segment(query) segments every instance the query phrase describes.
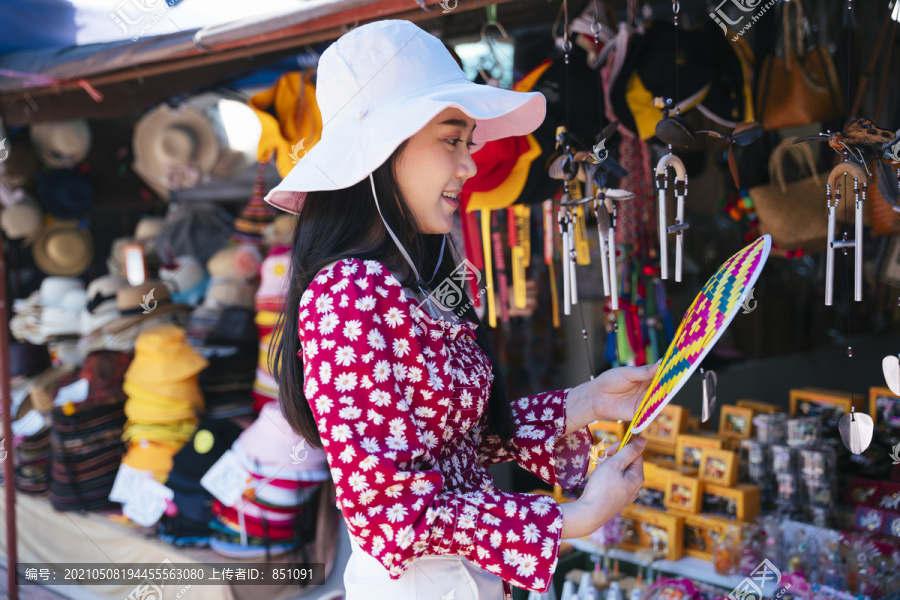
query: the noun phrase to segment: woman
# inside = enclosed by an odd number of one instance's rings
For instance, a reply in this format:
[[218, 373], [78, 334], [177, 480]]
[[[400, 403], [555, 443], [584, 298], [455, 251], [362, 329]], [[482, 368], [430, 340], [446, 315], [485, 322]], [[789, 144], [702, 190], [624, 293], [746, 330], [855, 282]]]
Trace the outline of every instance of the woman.
[[561, 505], [548, 496], [505, 492], [494, 487], [487, 466], [512, 459], [547, 482], [571, 489], [581, 482], [587, 469], [592, 436], [586, 426], [597, 419], [631, 419], [656, 367], [614, 369], [580, 387], [509, 401], [486, 333], [464, 292], [461, 315], [446, 307], [446, 285], [460, 283], [459, 259], [447, 239], [458, 203], [455, 197], [476, 168], [471, 156], [485, 141], [532, 132], [544, 118], [545, 98], [538, 93], [519, 93], [471, 83], [439, 40], [409, 22], [388, 20], [357, 27], [322, 53], [318, 69], [317, 99], [324, 121], [322, 136], [266, 201], [300, 215], [292, 251], [292, 282], [282, 320], [284, 329], [275, 358], [284, 414], [298, 433], [326, 452], [353, 550], [344, 578], [348, 600], [498, 599], [509, 597], [509, 585], [546, 592], [555, 568], [560, 540], [589, 534], [635, 499], [643, 481], [640, 438], [597, 466], [580, 500]]

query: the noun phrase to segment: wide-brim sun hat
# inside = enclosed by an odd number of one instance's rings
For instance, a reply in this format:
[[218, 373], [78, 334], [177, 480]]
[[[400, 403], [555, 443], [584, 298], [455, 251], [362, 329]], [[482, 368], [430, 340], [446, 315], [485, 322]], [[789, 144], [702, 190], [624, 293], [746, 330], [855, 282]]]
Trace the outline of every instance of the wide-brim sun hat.
[[383, 20], [360, 26], [344, 35], [322, 53], [318, 67], [316, 98], [322, 113], [323, 127], [321, 139], [303, 156], [283, 181], [266, 196], [267, 202], [288, 212], [299, 214], [307, 192], [343, 189], [360, 182], [386, 161], [401, 143], [418, 132], [446, 108], [456, 107], [476, 121], [471, 152], [475, 152], [487, 141], [532, 133], [545, 118], [546, 100], [542, 94], [535, 92], [517, 92], [471, 82], [440, 40], [407, 20]]
[[86, 229], [82, 229], [76, 221], [55, 221], [45, 227], [32, 247], [33, 257], [39, 269], [47, 275], [58, 276], [77, 276], [84, 272], [90, 265], [93, 259], [94, 248], [92, 236]]

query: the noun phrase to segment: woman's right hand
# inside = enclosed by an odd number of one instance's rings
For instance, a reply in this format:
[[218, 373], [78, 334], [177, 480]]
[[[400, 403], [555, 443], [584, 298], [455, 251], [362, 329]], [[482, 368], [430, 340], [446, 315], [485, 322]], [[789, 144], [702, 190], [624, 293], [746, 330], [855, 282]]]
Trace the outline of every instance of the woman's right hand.
[[560, 504], [563, 516], [562, 539], [569, 539], [583, 537], [592, 533], [636, 499], [644, 481], [642, 453], [646, 445], [646, 439], [636, 436], [622, 449], [618, 451], [618, 444], [612, 446], [605, 451], [610, 456], [598, 464], [590, 476], [580, 497], [572, 502]]

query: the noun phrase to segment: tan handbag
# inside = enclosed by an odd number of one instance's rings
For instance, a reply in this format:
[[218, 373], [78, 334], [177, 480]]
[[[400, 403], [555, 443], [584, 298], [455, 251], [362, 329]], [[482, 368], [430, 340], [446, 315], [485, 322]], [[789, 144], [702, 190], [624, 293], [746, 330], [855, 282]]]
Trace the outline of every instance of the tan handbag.
[[[759, 79], [762, 83], [757, 92], [757, 112], [765, 130], [802, 126], [816, 122], [842, 116], [844, 111], [837, 71], [830, 55], [824, 46], [819, 45], [807, 53], [803, 53], [801, 26], [803, 19], [801, 3], [797, 1], [783, 4], [784, 58], [768, 55], [764, 60]], [[791, 43], [791, 25], [790, 6], [797, 8], [794, 23], [794, 48]]]
[[[827, 239], [827, 210], [825, 186], [828, 174], [816, 174], [813, 153], [806, 144], [793, 145], [794, 136], [783, 140], [773, 151], [770, 157], [768, 168], [771, 183], [754, 187], [748, 190], [758, 214], [760, 234], [771, 234], [774, 245], [784, 251], [801, 249], [807, 253], [817, 253], [825, 250]], [[803, 158], [812, 176], [789, 183], [784, 181], [783, 164], [785, 154], [791, 150]], [[843, 205], [836, 212], [838, 221], [843, 221], [844, 214]], [[853, 209], [848, 212], [848, 217], [853, 221]]]

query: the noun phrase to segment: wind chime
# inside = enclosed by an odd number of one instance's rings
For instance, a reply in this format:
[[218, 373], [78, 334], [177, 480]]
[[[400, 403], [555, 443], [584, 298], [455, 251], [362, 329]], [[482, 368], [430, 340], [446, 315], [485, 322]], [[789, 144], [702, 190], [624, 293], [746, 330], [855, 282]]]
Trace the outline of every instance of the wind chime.
[[[841, 249], [846, 257], [848, 249], [854, 249], [854, 301], [862, 301], [863, 251], [863, 210], [868, 184], [867, 172], [858, 164], [849, 160], [849, 152], [845, 151], [844, 160], [831, 171], [826, 188], [826, 200], [828, 211], [828, 232], [826, 252], [826, 271], [825, 304], [830, 307], [833, 302], [834, 262], [835, 249]], [[849, 241], [846, 225], [841, 239], [835, 241], [836, 210], [843, 194], [845, 201], [849, 203], [850, 195], [848, 185], [851, 178], [853, 182], [852, 194], [855, 208], [855, 238]]]
[[[659, 236], [660, 248], [660, 277], [664, 280], [668, 279], [668, 236], [672, 234], [676, 235], [675, 256], [675, 282], [682, 282], [683, 246], [683, 239], [684, 231], [690, 227], [684, 220], [684, 205], [688, 190], [688, 183], [686, 170], [682, 160], [673, 154], [669, 145], [669, 152], [661, 158], [657, 165], [655, 181], [659, 196], [658, 201]], [[669, 167], [676, 173], [673, 185], [677, 200], [675, 225], [667, 226], [667, 192], [669, 185]]]

